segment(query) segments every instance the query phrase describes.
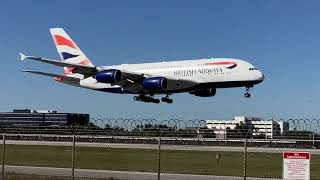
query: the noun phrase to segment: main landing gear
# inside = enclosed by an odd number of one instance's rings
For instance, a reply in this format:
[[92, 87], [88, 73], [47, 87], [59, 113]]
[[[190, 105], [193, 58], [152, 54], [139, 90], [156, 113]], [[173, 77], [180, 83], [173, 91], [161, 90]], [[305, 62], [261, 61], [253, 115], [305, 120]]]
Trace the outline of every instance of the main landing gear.
[[164, 102], [169, 103], [167, 104], [172, 104], [173, 102], [172, 98], [171, 100], [169, 96], [169, 95], [164, 96], [166, 97], [161, 98], [161, 101]]
[[245, 98], [250, 98], [251, 96], [251, 94], [249, 92], [252, 87], [253, 86], [246, 86], [246, 93], [244, 95]]
[[[139, 101], [149, 103], [153, 103], [157, 104], [161, 102], [160, 101], [159, 99], [155, 99], [154, 96], [155, 95], [147, 95], [141, 94], [138, 96], [134, 96], [134, 100], [137, 101]], [[161, 101], [166, 103], [171, 104], [173, 103], [173, 100], [169, 98], [169, 95], [166, 96], [162, 98], [161, 97]]]
[[153, 96], [149, 95], [151, 96], [148, 96], [141, 94], [138, 96], [134, 96], [134, 100], [137, 101], [145, 102], [149, 103], [153, 103], [157, 104], [161, 102], [159, 101], [161, 100], [153, 98]]

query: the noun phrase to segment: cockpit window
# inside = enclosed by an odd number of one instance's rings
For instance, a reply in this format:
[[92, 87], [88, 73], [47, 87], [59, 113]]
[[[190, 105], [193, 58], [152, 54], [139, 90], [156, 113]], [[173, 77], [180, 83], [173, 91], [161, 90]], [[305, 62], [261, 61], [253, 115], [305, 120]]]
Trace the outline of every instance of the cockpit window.
[[259, 70], [256, 68], [249, 68], [249, 70], [252, 70], [250, 71], [255, 70]]

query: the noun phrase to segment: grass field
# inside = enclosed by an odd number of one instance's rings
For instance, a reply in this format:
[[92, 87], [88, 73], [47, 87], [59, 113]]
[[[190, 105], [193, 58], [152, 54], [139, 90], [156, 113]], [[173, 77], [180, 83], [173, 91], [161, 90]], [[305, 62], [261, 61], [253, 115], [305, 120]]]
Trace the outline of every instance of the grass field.
[[[165, 150], [161, 152], [161, 172], [174, 173], [199, 174], [219, 175], [230, 176], [242, 176], [243, 172], [243, 153], [233, 152], [212, 152], [190, 151], [175, 151]], [[89, 147], [76, 147], [76, 160], [75, 164], [76, 168], [92, 169], [113, 170], [141, 171], [146, 172], [157, 172], [157, 159], [158, 155], [156, 150], [128, 149], [96, 148]], [[11, 165], [34, 166], [59, 167], [71, 167], [71, 147], [47, 146], [6, 145], [6, 164]], [[247, 158], [247, 175], [253, 177], [268, 177], [281, 178], [282, 170], [282, 155], [269, 153], [248, 153]], [[320, 179], [320, 155], [313, 155], [311, 158], [311, 179]], [[218, 164], [216, 159], [216, 154], [222, 155]]]

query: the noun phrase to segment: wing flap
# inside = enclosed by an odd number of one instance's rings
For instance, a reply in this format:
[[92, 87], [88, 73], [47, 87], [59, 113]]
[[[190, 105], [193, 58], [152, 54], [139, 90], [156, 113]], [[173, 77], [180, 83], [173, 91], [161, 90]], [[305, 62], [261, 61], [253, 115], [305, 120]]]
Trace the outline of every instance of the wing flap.
[[132, 81], [141, 81], [145, 78], [145, 74], [133, 72], [128, 71], [125, 70], [121, 71], [121, 73], [122, 77], [128, 79]]

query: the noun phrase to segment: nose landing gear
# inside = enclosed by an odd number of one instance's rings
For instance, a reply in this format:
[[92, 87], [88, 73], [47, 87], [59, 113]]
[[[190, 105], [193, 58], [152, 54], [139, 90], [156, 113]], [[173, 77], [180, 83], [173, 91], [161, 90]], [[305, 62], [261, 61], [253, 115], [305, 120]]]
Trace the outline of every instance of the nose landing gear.
[[247, 93], [244, 94], [245, 99], [246, 98], [250, 98], [251, 96], [251, 94], [247, 92]]
[[252, 95], [248, 92], [250, 91], [252, 86], [246, 86], [246, 93], [244, 95], [245, 98], [250, 98], [251, 96]]

